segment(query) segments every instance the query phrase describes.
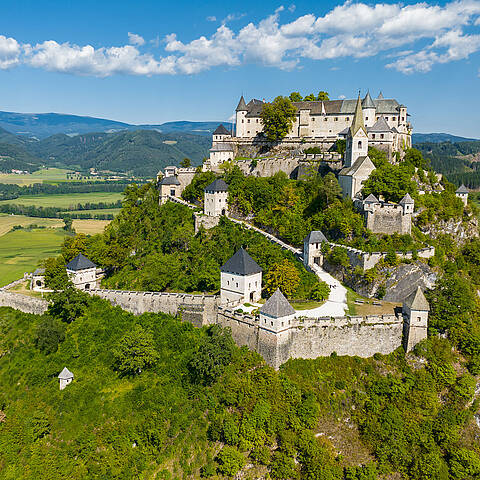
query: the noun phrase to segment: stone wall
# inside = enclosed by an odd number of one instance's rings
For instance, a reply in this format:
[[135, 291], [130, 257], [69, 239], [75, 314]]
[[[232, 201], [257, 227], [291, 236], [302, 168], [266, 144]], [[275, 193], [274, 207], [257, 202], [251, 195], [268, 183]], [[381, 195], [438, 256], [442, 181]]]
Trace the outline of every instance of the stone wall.
[[24, 295], [4, 291], [0, 291], [0, 306], [4, 306], [13, 308], [21, 311], [27, 313], [38, 314], [40, 315], [46, 312], [48, 306], [48, 302], [42, 299]]
[[202, 225], [206, 230], [213, 228], [218, 225], [219, 222], [221, 217], [219, 216], [209, 216], [202, 213], [194, 213], [195, 229], [195, 235], [199, 230]]
[[[387, 255], [387, 252], [374, 252], [370, 253], [351, 247], [339, 244], [330, 243], [330, 247], [340, 247], [345, 249], [350, 260], [350, 264], [354, 267], [359, 267], [364, 271], [372, 268]], [[428, 259], [435, 255], [435, 247], [431, 246], [417, 250], [416, 254], [418, 258]], [[396, 254], [400, 259], [413, 259], [415, 256], [415, 252], [411, 251], [403, 252], [397, 251]]]
[[374, 233], [392, 234], [394, 232], [401, 234], [411, 234], [411, 214], [404, 214], [402, 206], [394, 205], [385, 205], [383, 204], [375, 208], [374, 212], [365, 212], [366, 218], [366, 228], [370, 230]]
[[316, 318], [299, 318], [294, 320], [290, 326], [277, 333], [264, 328], [260, 325], [258, 317], [238, 313], [226, 308], [218, 307], [217, 323], [223, 327], [230, 327], [235, 342], [261, 354], [269, 365], [278, 368], [290, 358], [316, 358], [320, 356], [329, 356], [332, 352], [342, 355], [369, 357], [376, 353], [388, 354], [402, 345], [404, 322], [402, 315], [391, 315], [358, 317]]
[[109, 301], [113, 306], [119, 306], [123, 309], [137, 315], [148, 312], [156, 313], [160, 312], [173, 315], [181, 315], [182, 319], [188, 321], [197, 326], [199, 326], [215, 323], [216, 319], [216, 311], [219, 301], [219, 297], [214, 295], [195, 295], [180, 293], [150, 292], [111, 290], [96, 290], [89, 293], [96, 295]]

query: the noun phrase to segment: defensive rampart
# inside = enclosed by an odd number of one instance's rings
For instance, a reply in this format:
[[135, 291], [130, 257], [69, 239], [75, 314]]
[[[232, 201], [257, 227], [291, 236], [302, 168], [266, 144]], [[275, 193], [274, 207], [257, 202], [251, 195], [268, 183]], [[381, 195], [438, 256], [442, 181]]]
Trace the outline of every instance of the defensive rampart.
[[215, 323], [216, 315], [216, 309], [219, 301], [219, 297], [214, 295], [196, 295], [181, 293], [149, 292], [114, 290], [104, 290], [100, 289], [89, 292], [109, 301], [114, 306], [119, 306], [123, 309], [137, 315], [148, 312], [156, 313], [160, 312], [173, 315], [181, 315], [183, 320], [188, 321], [197, 326]]
[[48, 302], [42, 299], [29, 296], [12, 293], [4, 291], [0, 291], [0, 306], [10, 307], [15, 309], [27, 313], [38, 314], [42, 314], [46, 311], [48, 306]]
[[262, 326], [258, 317], [242, 314], [228, 308], [218, 307], [217, 323], [223, 327], [229, 327], [237, 344], [246, 346], [250, 349], [256, 351], [264, 357], [267, 363], [276, 368], [291, 358], [316, 358], [320, 356], [328, 356], [334, 352], [341, 355], [369, 357], [376, 353], [388, 354], [402, 345], [404, 322], [402, 315], [392, 315], [357, 317], [298, 318], [293, 320], [290, 325], [277, 333]]
[[[340, 247], [345, 249], [350, 260], [350, 264], [354, 267], [359, 267], [364, 271], [374, 267], [375, 265], [387, 255], [387, 252], [374, 252], [370, 253], [351, 247], [339, 244], [330, 243], [330, 247]], [[426, 259], [433, 257], [435, 254], [435, 247], [431, 246], [414, 251], [409, 251], [405, 252], [397, 251], [396, 254], [400, 259], [413, 259], [416, 257]]]

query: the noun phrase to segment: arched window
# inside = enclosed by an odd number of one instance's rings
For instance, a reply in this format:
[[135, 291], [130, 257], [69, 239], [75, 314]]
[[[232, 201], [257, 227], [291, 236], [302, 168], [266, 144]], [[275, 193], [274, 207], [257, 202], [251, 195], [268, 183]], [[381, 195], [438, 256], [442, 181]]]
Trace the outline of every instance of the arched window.
[[361, 149], [362, 147], [362, 143], [360, 140], [358, 143], [358, 148]]

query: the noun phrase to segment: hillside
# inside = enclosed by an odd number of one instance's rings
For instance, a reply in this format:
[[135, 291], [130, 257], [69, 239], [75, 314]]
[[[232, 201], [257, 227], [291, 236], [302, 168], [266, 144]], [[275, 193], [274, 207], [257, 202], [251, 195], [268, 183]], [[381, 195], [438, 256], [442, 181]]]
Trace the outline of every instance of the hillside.
[[0, 127], [16, 135], [41, 139], [57, 134], [79, 135], [94, 132], [104, 132], [109, 133], [127, 130], [134, 130], [143, 129], [164, 132], [177, 132], [192, 133], [210, 136], [221, 121], [205, 122], [194, 122], [186, 121], [168, 122], [161, 124], [137, 125], [106, 119], [93, 117], [54, 113], [20, 113], [0, 111]]
[[138, 176], [150, 177], [155, 176], [158, 170], [170, 165], [177, 165], [186, 157], [191, 158], [193, 165], [199, 165], [207, 154], [211, 144], [209, 137], [184, 133], [161, 133], [151, 130], [124, 131], [116, 133], [91, 133], [83, 135], [72, 136], [57, 134], [38, 141], [27, 140], [3, 130], [0, 133], [0, 155], [2, 159], [0, 170], [6, 172], [12, 169], [35, 170], [41, 164], [84, 171], [94, 167], [98, 170], [128, 173]]
[[476, 139], [469, 138], [457, 136], [445, 133], [412, 133], [412, 143], [415, 144], [427, 142], [434, 143], [450, 142], [454, 142], [475, 141]]

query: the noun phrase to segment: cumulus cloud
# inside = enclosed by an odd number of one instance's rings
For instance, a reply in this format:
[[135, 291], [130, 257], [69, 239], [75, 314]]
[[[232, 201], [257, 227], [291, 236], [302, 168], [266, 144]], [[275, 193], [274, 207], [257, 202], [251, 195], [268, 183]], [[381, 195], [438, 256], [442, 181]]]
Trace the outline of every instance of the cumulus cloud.
[[21, 52], [21, 48], [19, 44], [16, 40], [12, 38], [8, 38], [0, 34], [0, 69], [6, 69], [14, 66], [19, 63], [19, 57]]
[[128, 32], [129, 43], [132, 45], [139, 46], [141, 46], [145, 44], [145, 41], [143, 37], [139, 35], [134, 33]]
[[[289, 22], [281, 21], [283, 15], [291, 16], [295, 6], [277, 8], [272, 14], [257, 22], [249, 22], [238, 28], [231, 27], [228, 22], [239, 19], [244, 15], [232, 14], [223, 19], [214, 33], [185, 41], [175, 32], [163, 38], [164, 52], [157, 57], [148, 52], [149, 45], [140, 35], [129, 32], [129, 44], [121, 46], [102, 46], [78, 45], [47, 40], [32, 46], [19, 44], [17, 40], [0, 36], [0, 68], [10, 68], [22, 63], [48, 70], [83, 75], [107, 76], [117, 74], [149, 75], [172, 74], [194, 74], [217, 67], [233, 67], [253, 63], [286, 70], [301, 67], [303, 59], [318, 61], [341, 58], [357, 59], [380, 55], [387, 65], [405, 74], [430, 71], [437, 64], [463, 60], [480, 50], [480, 0], [455, 0], [440, 6], [424, 2], [406, 5], [402, 3], [354, 3], [349, 0], [320, 16], [312, 12], [301, 15]], [[216, 17], [210, 16], [207, 20], [216, 22]]]

